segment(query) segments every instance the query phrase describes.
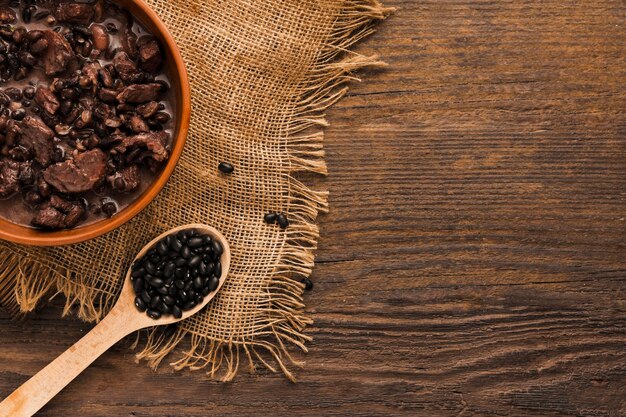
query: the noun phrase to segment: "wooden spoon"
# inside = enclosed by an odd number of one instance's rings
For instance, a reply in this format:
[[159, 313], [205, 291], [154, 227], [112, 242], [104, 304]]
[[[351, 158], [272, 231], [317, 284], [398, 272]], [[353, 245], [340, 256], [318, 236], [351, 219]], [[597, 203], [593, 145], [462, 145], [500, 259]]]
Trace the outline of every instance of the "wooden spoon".
[[202, 310], [221, 288], [227, 275], [230, 264], [230, 250], [227, 242], [223, 235], [213, 228], [202, 224], [193, 224], [175, 228], [154, 239], [140, 251], [135, 259], [141, 258], [150, 248], [164, 237], [182, 230], [195, 229], [219, 241], [224, 249], [221, 257], [222, 271], [218, 288], [207, 296], [202, 304], [184, 313], [181, 319], [176, 319], [172, 316], [165, 316], [155, 320], [138, 311], [134, 304], [135, 297], [129, 268], [121, 294], [116, 304], [106, 317], [84, 337], [0, 403], [0, 417], [30, 417], [36, 413], [102, 354], [124, 337], [140, 329], [156, 326], [169, 325], [188, 318]]

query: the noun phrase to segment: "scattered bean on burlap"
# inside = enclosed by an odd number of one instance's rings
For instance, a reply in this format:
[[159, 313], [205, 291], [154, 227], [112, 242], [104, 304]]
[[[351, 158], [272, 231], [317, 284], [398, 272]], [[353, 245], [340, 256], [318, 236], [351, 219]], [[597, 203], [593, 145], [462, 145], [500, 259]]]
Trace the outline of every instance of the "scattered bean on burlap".
[[[326, 173], [323, 146], [324, 111], [342, 97], [352, 72], [364, 66], [381, 64], [373, 57], [365, 57], [349, 52], [351, 45], [373, 32], [373, 26], [390, 12], [375, 0], [147, 0], [168, 26], [181, 49], [191, 78], [193, 110], [190, 133], [182, 159], [167, 187], [145, 211], [124, 227], [90, 242], [67, 247], [35, 249], [0, 242], [0, 301], [8, 311], [32, 311], [43, 296], [62, 294], [67, 298], [65, 314], [75, 313], [83, 320], [99, 320], [111, 306], [121, 288], [123, 276], [138, 248], [166, 229], [188, 223], [207, 223], [222, 231], [232, 245], [232, 271], [219, 295], [204, 312], [180, 324], [174, 331], [153, 330], [142, 333], [139, 357], [155, 367], [168, 355], [175, 368], [205, 369], [211, 375], [230, 381], [241, 365], [264, 366], [293, 380], [292, 367], [298, 363], [289, 352], [295, 347], [305, 351], [309, 337], [303, 331], [311, 321], [304, 312], [302, 279], [311, 275], [319, 230], [315, 224], [318, 214], [327, 209], [326, 191], [313, 190], [297, 179], [299, 172]], [[263, 223], [265, 212], [287, 212], [291, 224], [287, 230]], [[235, 165], [235, 173], [224, 176], [216, 167], [223, 160]], [[175, 350], [181, 344], [187, 348]]]

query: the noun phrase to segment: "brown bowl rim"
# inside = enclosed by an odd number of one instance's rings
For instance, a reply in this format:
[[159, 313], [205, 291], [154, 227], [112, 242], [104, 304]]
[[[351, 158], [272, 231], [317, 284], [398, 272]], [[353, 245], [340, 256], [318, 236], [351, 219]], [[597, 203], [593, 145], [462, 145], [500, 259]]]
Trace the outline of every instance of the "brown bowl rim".
[[[11, 242], [31, 246], [61, 246], [79, 243], [96, 238], [112, 231], [128, 222], [147, 207], [165, 187], [176, 167], [185, 145], [189, 129], [191, 114], [191, 94], [188, 73], [179, 49], [173, 37], [167, 27], [153, 9], [143, 0], [113, 0], [128, 8], [127, 2], [133, 4], [140, 9], [149, 21], [147, 22], [140, 18], [144, 24], [149, 24], [151, 31], [160, 36], [161, 41], [165, 43], [169, 59], [173, 59], [180, 88], [180, 97], [176, 114], [181, 114], [177, 126], [177, 132], [170, 158], [160, 174], [147, 190], [130, 205], [112, 218], [99, 221], [89, 225], [75, 229], [52, 232], [46, 232], [15, 224], [4, 219], [0, 218], [0, 239]], [[4, 229], [7, 225], [15, 231]]]

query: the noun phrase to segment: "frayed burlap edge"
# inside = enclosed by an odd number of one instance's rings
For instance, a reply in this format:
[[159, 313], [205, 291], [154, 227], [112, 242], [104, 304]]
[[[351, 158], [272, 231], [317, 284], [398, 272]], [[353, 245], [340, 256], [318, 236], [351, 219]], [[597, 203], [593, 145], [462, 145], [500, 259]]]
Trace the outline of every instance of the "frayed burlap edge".
[[[304, 365], [290, 354], [289, 346], [296, 346], [304, 352], [308, 351], [305, 343], [311, 341], [311, 337], [303, 333], [306, 326], [314, 322], [306, 315], [302, 296], [304, 289], [301, 279], [311, 275], [314, 264], [314, 255], [319, 237], [319, 229], [315, 223], [319, 213], [328, 211], [328, 192], [313, 190], [296, 178], [298, 173], [309, 172], [326, 175], [327, 171], [323, 150], [324, 128], [328, 125], [324, 112], [343, 97], [348, 89], [345, 84], [350, 81], [360, 81], [352, 73], [364, 67], [385, 66], [376, 56], [367, 57], [350, 52], [349, 48], [360, 40], [374, 33], [374, 23], [384, 19], [394, 9], [385, 7], [377, 0], [352, 0], [345, 2], [336, 21], [334, 30], [303, 84], [302, 96], [293, 112], [288, 135], [284, 144], [290, 167], [288, 178], [290, 186], [289, 209], [291, 223], [281, 259], [273, 272], [267, 290], [271, 300], [267, 308], [273, 323], [252, 340], [231, 342], [211, 339], [180, 326], [173, 331], [153, 330], [139, 332], [133, 348], [142, 344], [143, 348], [136, 356], [138, 360], [146, 360], [151, 367], [156, 369], [167, 356], [189, 336], [190, 343], [180, 359], [170, 364], [176, 369], [205, 370], [212, 377], [219, 375], [222, 381], [231, 381], [236, 375], [242, 362], [247, 361], [250, 372], [254, 372], [258, 363], [275, 374], [281, 371], [291, 382], [297, 380], [288, 367]], [[13, 314], [30, 312], [35, 308], [39, 300], [54, 291], [67, 297], [63, 316], [73, 312], [83, 320], [98, 322], [117, 295], [71, 282], [69, 272], [60, 273], [16, 252], [5, 259], [0, 267], [0, 304]]]

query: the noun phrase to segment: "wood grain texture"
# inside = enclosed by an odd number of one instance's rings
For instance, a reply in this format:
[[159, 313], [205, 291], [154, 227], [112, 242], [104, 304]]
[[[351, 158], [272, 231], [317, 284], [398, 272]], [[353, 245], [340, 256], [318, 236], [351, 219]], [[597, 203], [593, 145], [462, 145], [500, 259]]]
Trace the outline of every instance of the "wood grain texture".
[[[330, 111], [326, 145], [330, 176], [318, 184], [331, 188], [331, 214], [320, 219], [322, 234], [313, 291], [307, 295], [308, 309], [316, 322], [309, 332], [315, 338], [296, 386], [264, 371], [252, 376], [244, 373], [229, 385], [207, 381], [202, 373], [176, 373], [165, 366], [155, 374], [132, 363], [132, 355], [121, 345], [104, 356], [44, 410], [41, 416], [253, 416], [257, 415], [366, 416], [626, 416], [626, 94], [626, 8], [622, 0], [495, 1], [491, 0], [388, 0], [387, 5], [401, 7], [375, 35], [357, 48], [364, 54], [379, 53], [390, 65], [388, 69], [363, 74], [365, 83], [354, 85], [349, 95]], [[91, 326], [58, 319], [58, 308], [42, 312], [25, 323], [14, 323], [0, 315], [0, 395], [5, 395], [80, 337]]]

